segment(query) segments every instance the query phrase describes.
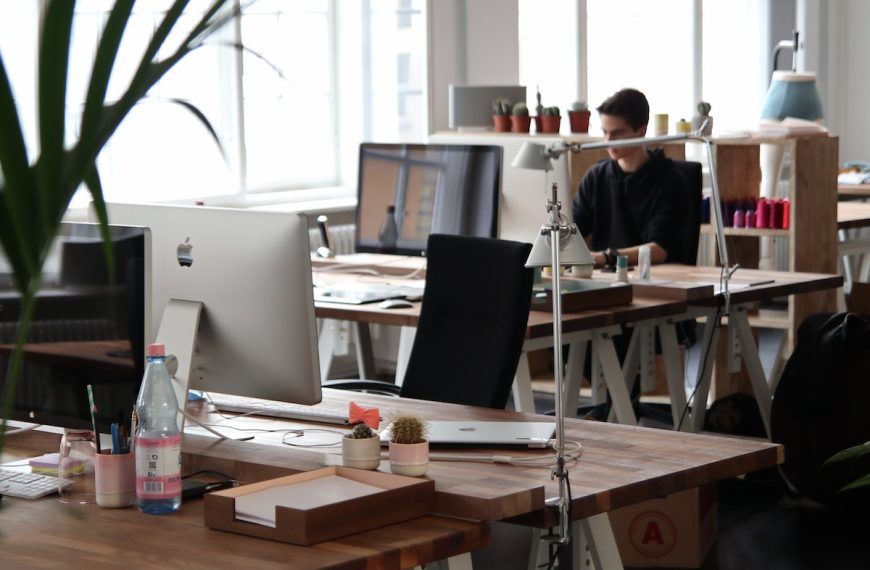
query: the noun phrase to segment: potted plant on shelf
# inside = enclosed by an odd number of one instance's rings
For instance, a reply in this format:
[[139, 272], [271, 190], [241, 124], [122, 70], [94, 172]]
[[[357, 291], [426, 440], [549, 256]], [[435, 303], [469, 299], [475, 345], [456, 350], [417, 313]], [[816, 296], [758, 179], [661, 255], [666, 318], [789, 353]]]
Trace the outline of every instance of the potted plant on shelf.
[[536, 114], [534, 117], [535, 124], [535, 128], [537, 133], [543, 132], [542, 127], [541, 121], [544, 113], [544, 108], [542, 104], [541, 94], [539, 88], [536, 87]]
[[529, 133], [530, 129], [531, 119], [528, 108], [525, 102], [519, 102], [513, 105], [511, 116], [511, 132], [518, 133]]
[[[9, 360], [3, 394], [0, 400], [0, 454], [3, 448], [6, 420], [10, 415], [22, 364], [22, 347], [27, 338], [45, 261], [73, 195], [84, 183], [91, 194], [103, 237], [109, 274], [113, 273], [107, 214], [96, 160], [104, 147], [131, 110], [167, 72], [194, 50], [202, 46], [211, 34], [238, 15], [239, 9], [232, 0], [212, 0], [190, 30], [178, 29], [179, 22], [189, 23], [185, 0], [175, 0], [164, 13], [123, 93], [116, 100], [107, 100], [108, 87], [113, 75], [115, 61], [135, 3], [128, 0], [117, 0], [109, 13], [97, 46], [91, 71], [83, 76], [90, 78], [83, 107], [66, 107], [66, 98], [75, 3], [64, 0], [47, 0], [42, 14], [38, 64], [36, 71], [39, 82], [36, 106], [40, 138], [38, 156], [32, 156], [25, 142], [23, 125], [3, 60], [0, 58], [0, 237], [0, 244], [11, 266], [15, 287], [21, 298], [14, 350]], [[188, 103], [186, 107], [202, 121], [216, 140], [216, 134], [200, 112]], [[66, 129], [75, 122], [75, 129]]]
[[591, 114], [585, 101], [576, 101], [571, 106], [568, 112], [570, 127], [572, 133], [588, 133]]
[[713, 125], [713, 117], [709, 115], [711, 108], [711, 104], [704, 101], [699, 102], [697, 107], [698, 115], [693, 118], [692, 125], [692, 130], [706, 136], [711, 136]]
[[493, 101], [493, 119], [494, 127], [496, 132], [510, 132], [511, 128], [511, 121], [510, 117], [512, 109], [512, 102], [506, 98], [500, 97]]
[[389, 457], [391, 471], [396, 474], [410, 476], [422, 476], [427, 472], [429, 460], [429, 449], [426, 425], [424, 421], [415, 415], [405, 413], [395, 416], [390, 427]]
[[561, 119], [560, 110], [558, 106], [552, 106], [544, 108], [542, 117], [541, 118], [541, 133], [559, 133], [560, 129]]

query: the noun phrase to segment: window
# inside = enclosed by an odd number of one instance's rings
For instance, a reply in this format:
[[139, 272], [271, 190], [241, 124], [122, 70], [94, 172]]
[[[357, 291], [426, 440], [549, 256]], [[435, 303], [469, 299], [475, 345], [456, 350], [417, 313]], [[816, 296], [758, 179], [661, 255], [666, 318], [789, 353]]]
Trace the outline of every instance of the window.
[[[553, 0], [547, 3], [519, 0], [520, 18], [520, 82], [532, 86], [540, 83], [545, 106], [551, 92], [561, 100], [585, 99], [593, 109], [614, 92], [625, 87], [636, 87], [648, 96], [651, 114], [668, 113], [671, 131], [679, 118], [691, 119], [701, 98], [712, 104], [716, 132], [756, 127], [769, 74], [764, 68], [763, 27], [767, 22], [763, 4], [750, 0], [719, 1], [713, 0], [672, 0], [668, 2], [650, 2], [646, 0]], [[599, 132], [597, 116], [593, 113], [590, 134]], [[572, 54], [578, 53], [577, 72], [570, 65]], [[699, 49], [701, 54], [700, 65], [694, 60]], [[696, 20], [695, 9], [701, 9], [701, 18]], [[585, 6], [585, 12], [576, 15], [577, 9]], [[576, 30], [586, 30], [584, 39]], [[583, 77], [585, 72], [586, 82], [572, 78]], [[534, 101], [533, 91], [527, 100]]]
[[[188, 201], [202, 197], [209, 203], [228, 203], [256, 199], [256, 193], [353, 186], [360, 141], [421, 141], [426, 131], [425, 89], [426, 41], [425, 0], [364, 0], [355, 3], [332, 0], [259, 0], [248, 6], [238, 22], [227, 25], [205, 48], [198, 50], [169, 73], [131, 113], [98, 160], [107, 199], [119, 201]], [[13, 80], [27, 128], [28, 140], [36, 148], [34, 76], [39, 3], [3, 2], [0, 6], [0, 47]], [[79, 0], [76, 6], [67, 101], [69, 118], [67, 128], [71, 139], [76, 136], [93, 57], [112, 2], [105, 0]], [[108, 98], [118, 97], [170, 1], [151, 0], [137, 3], [122, 44]], [[174, 99], [189, 101], [203, 111], [218, 133], [222, 144], [218, 146], [200, 122]], [[212, 0], [192, 0], [179, 30], [192, 26]], [[90, 196], [81, 190], [72, 204], [83, 208]], [[240, 42], [262, 57], [227, 46]], [[332, 191], [352, 195], [352, 189]], [[284, 79], [269, 65], [280, 68]]]

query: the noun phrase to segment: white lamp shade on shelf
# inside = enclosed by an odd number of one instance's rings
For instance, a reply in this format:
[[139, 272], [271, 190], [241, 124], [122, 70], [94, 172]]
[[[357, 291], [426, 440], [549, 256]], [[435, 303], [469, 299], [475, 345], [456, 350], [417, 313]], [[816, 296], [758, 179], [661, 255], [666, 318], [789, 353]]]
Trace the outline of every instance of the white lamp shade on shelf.
[[[565, 266], [573, 266], [594, 265], [594, 261], [583, 239], [579, 233], [565, 233], [560, 240], [560, 255], [559, 264]], [[551, 255], [551, 233], [539, 233], [534, 243], [525, 267], [551, 267], [552, 262]]]
[[762, 110], [762, 119], [775, 120], [780, 120], [791, 117], [815, 121], [823, 118], [822, 107], [816, 84], [816, 77], [814, 73], [785, 71], [775, 71]]
[[547, 171], [554, 169], [548, 149], [543, 144], [525, 141], [511, 163], [511, 167]]

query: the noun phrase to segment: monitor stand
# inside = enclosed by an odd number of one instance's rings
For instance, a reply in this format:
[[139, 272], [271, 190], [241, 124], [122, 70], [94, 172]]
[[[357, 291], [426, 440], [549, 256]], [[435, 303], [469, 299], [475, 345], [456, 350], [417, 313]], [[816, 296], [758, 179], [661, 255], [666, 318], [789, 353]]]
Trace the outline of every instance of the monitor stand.
[[[190, 384], [191, 376], [194, 370], [195, 349], [203, 303], [198, 301], [190, 301], [174, 299], [170, 299], [164, 309], [156, 337], [156, 342], [165, 344], [167, 355], [174, 355], [177, 361], [177, 369], [172, 376], [173, 387], [182, 413], [187, 400], [188, 388]], [[181, 413], [179, 423], [179, 429], [183, 431], [185, 414]]]

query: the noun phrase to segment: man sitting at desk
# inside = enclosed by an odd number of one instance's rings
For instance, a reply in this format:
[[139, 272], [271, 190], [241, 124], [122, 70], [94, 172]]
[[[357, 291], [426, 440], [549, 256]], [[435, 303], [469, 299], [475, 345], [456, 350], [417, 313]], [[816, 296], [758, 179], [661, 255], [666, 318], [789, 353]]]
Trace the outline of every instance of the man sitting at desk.
[[[661, 149], [650, 151], [640, 146], [607, 149], [610, 159], [601, 160], [587, 172], [573, 201], [573, 218], [592, 253], [596, 267], [615, 267], [618, 254], [627, 256], [630, 265], [637, 265], [639, 247], [649, 245], [651, 263], [678, 262], [688, 216], [688, 193], [685, 182], [671, 160], [665, 157]], [[645, 137], [649, 118], [649, 105], [644, 94], [636, 89], [622, 89], [604, 101], [597, 109], [606, 141]]]

